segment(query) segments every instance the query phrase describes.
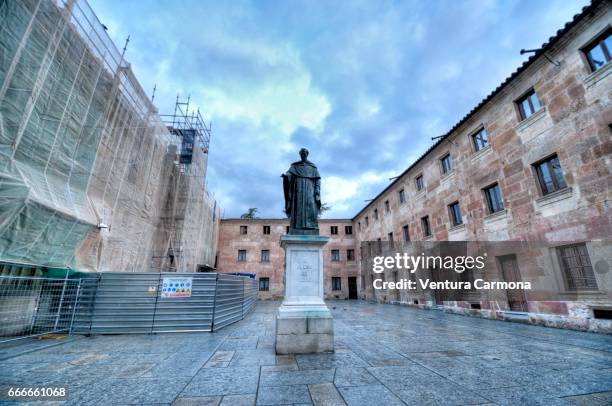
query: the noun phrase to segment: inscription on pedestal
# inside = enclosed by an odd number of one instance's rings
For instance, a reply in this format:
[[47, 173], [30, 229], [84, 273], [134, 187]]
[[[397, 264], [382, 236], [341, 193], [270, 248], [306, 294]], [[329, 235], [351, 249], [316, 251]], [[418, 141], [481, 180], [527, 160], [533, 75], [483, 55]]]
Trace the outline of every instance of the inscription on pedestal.
[[306, 261], [301, 261], [303, 262], [297, 264], [298, 273], [300, 282], [312, 282], [313, 280], [313, 269], [311, 265]]
[[302, 296], [319, 296], [319, 252], [316, 250], [306, 250], [290, 249], [288, 253], [290, 263], [288, 287], [292, 288], [290, 294]]

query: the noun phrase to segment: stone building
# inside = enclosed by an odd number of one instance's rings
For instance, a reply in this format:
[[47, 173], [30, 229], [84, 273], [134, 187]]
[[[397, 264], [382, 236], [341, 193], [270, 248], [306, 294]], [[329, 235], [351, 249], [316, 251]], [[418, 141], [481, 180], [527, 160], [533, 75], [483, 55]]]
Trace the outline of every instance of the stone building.
[[[279, 244], [281, 235], [286, 234], [289, 223], [287, 219], [225, 219], [220, 222], [217, 267], [218, 272], [232, 272], [256, 274], [260, 284], [259, 299], [282, 299], [284, 290], [283, 274], [284, 270], [284, 252]], [[355, 233], [353, 222], [349, 220], [320, 220], [320, 235], [330, 236], [330, 241], [325, 245], [323, 254], [325, 275], [324, 288], [326, 298], [346, 299], [350, 297], [357, 298], [359, 267], [357, 260]]]
[[[358, 261], [355, 265], [348, 262], [340, 272], [345, 298], [345, 275], [358, 275], [359, 295], [363, 299], [441, 309], [492, 318], [513, 319], [554, 326], [597, 331], [612, 329], [611, 271], [612, 191], [612, 75], [612, 36], [612, 9], [609, 1], [595, 1], [563, 28], [377, 196], [351, 220], [322, 221], [323, 234], [329, 235], [328, 225], [352, 225], [354, 236], [333, 238], [326, 252], [326, 296], [336, 296], [329, 289], [332, 276], [338, 272], [329, 258], [336, 243], [355, 250]], [[372, 283], [377, 276], [371, 271], [372, 247], [388, 246], [390, 240], [396, 249], [399, 243], [451, 241], [523, 242], [496, 247], [488, 258], [488, 279], [502, 281], [531, 281], [535, 290], [492, 297], [472, 292], [450, 301], [429, 290], [374, 290]], [[249, 271], [271, 278], [271, 292], [261, 297], [277, 297], [282, 291], [283, 258], [278, 242], [286, 224], [286, 220], [224, 220], [220, 226], [219, 271]], [[384, 274], [384, 280], [398, 280], [411, 277], [399, 271]], [[259, 264], [259, 251], [270, 249], [270, 265]], [[252, 253], [245, 262], [236, 262], [240, 248]], [[266, 237], [259, 228], [267, 223], [274, 229], [273, 234]], [[256, 229], [254, 234], [240, 235], [240, 225]]]

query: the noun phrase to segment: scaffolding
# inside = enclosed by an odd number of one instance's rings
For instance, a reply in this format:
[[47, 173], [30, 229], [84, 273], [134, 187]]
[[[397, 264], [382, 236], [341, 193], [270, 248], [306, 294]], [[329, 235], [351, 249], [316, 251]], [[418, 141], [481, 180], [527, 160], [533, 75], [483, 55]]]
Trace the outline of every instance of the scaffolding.
[[203, 153], [207, 155], [210, 142], [211, 134], [211, 123], [207, 126], [200, 112], [199, 108], [190, 112], [190, 95], [185, 102], [180, 100], [179, 95], [176, 97], [174, 114], [160, 115], [160, 117], [171, 133], [182, 139], [183, 143], [182, 142], [181, 158], [184, 151], [186, 156], [192, 151], [189, 148], [189, 140], [198, 140]]

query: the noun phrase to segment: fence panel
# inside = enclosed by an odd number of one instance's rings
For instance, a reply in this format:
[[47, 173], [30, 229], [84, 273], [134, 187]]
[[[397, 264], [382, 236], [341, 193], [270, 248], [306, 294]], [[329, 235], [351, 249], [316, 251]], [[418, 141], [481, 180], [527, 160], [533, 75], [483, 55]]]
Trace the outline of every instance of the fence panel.
[[215, 300], [214, 326], [214, 330], [217, 330], [242, 319], [243, 315], [244, 281], [247, 278], [226, 274], [218, 274], [217, 286]]
[[[134, 333], [150, 333], [152, 329], [158, 290], [161, 274], [157, 273], [127, 273], [105, 272], [99, 274], [99, 279], [96, 291], [90, 298], [91, 302], [80, 301], [76, 317], [80, 323], [73, 325], [73, 332], [78, 333], [105, 334]], [[89, 321], [85, 316], [86, 312], [90, 314]]]
[[[213, 311], [215, 296], [217, 274], [211, 273], [172, 273], [162, 273], [160, 284], [158, 288], [159, 295], [154, 316], [153, 332], [201, 331], [212, 331]], [[178, 299], [161, 297], [164, 288], [163, 284], [164, 278], [178, 278], [192, 278], [191, 291], [190, 296]]]
[[257, 298], [258, 290], [258, 283], [256, 279], [252, 279], [244, 279], [244, 289], [243, 312], [243, 318], [247, 315], [254, 306], [256, 302]]
[[28, 277], [0, 276], [0, 342], [8, 341], [26, 336], [33, 336], [54, 333], [69, 333], [74, 309], [79, 292], [80, 280], [68, 279], [58, 279], [38, 277]]

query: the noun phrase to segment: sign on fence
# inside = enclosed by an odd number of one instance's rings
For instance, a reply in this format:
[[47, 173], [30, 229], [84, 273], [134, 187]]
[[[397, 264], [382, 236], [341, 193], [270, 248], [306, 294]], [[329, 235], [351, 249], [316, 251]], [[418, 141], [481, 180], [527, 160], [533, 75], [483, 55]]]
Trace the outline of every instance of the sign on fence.
[[180, 278], [173, 277], [169, 278], [163, 278], [162, 291], [161, 298], [186, 298], [191, 296], [192, 284], [193, 278], [189, 277]]

